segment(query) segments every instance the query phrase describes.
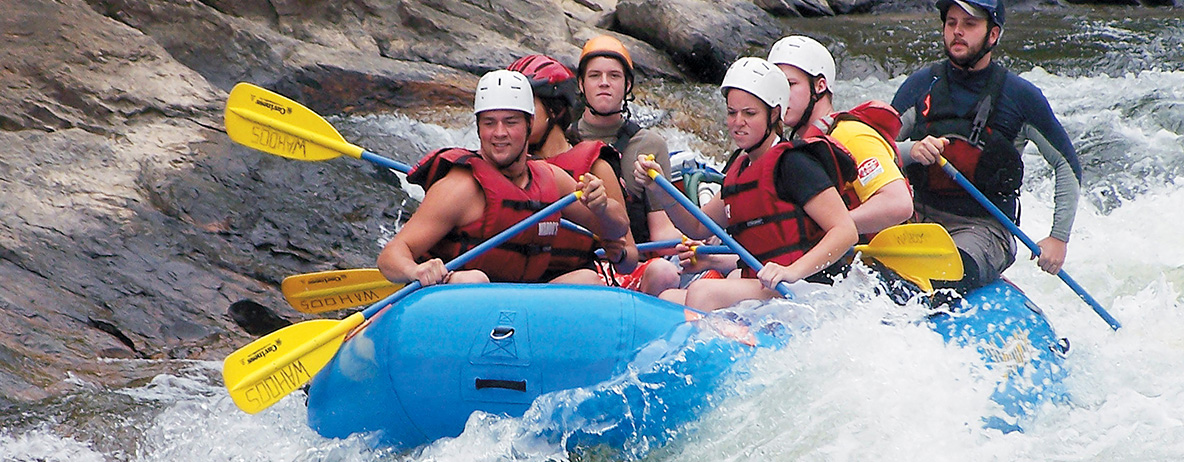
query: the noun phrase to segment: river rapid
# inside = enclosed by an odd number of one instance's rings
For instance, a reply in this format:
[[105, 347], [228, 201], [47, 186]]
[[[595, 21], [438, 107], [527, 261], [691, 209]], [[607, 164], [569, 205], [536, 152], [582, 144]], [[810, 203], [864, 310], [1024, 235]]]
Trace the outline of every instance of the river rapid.
[[[258, 415], [243, 414], [231, 402], [221, 382], [220, 359], [167, 363], [171, 372], [127, 389], [104, 389], [67, 376], [74, 393], [0, 411], [0, 460], [76, 461], [273, 460], [373, 460], [450, 461], [639, 459], [662, 461], [779, 460], [1184, 460], [1184, 275], [1184, 98], [1184, 29], [1178, 10], [1072, 10], [1026, 17], [1016, 14], [1005, 37], [1004, 62], [1042, 89], [1078, 149], [1086, 175], [1065, 269], [1125, 326], [1116, 333], [1057, 278], [1043, 273], [1020, 252], [1019, 261], [1005, 273], [1039, 305], [1072, 347], [1067, 359], [1069, 402], [1042, 408], [1023, 433], [1004, 434], [975, 424], [989, 404], [990, 387], [976, 353], [944, 343], [938, 334], [915, 322], [924, 314], [918, 306], [898, 307], [885, 298], [869, 296], [870, 285], [858, 277], [800, 299], [822, 314], [783, 349], [758, 351], [746, 373], [729, 381], [713, 396], [713, 408], [696, 421], [676, 430], [665, 445], [638, 438], [622, 451], [583, 447], [572, 453], [530, 419], [474, 414], [464, 434], [404, 453], [371, 449], [362, 435], [343, 440], [324, 439], [305, 426], [304, 398], [299, 392]], [[901, 17], [851, 17], [799, 23], [806, 32], [833, 33], [842, 43], [838, 108], [872, 98], [889, 100], [909, 70], [938, 57], [936, 20]], [[722, 105], [714, 86], [649, 83], [636, 111], [668, 137], [671, 149], [692, 151], [711, 162], [723, 151]], [[391, 114], [339, 119], [349, 140], [409, 162], [430, 148], [448, 145], [476, 146], [470, 121], [428, 114]], [[1039, 240], [1050, 227], [1053, 184], [1050, 169], [1031, 145], [1027, 148], [1022, 230]], [[112, 368], [138, 367], [142, 362], [109, 360]], [[567, 397], [539, 400], [539, 413]], [[776, 302], [743, 310], [776, 308]]]

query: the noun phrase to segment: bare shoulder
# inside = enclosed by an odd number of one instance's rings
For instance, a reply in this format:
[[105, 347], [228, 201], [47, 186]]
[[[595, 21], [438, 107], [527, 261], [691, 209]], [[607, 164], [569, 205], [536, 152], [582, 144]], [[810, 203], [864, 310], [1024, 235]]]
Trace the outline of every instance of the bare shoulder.
[[563, 169], [555, 165], [548, 163], [544, 163], [551, 171], [554, 175], [555, 181], [558, 187], [561, 192], [571, 192], [575, 190], [576, 180]]
[[480, 185], [473, 175], [471, 170], [466, 168], [452, 168], [446, 175], [434, 184], [425, 193], [424, 203], [428, 202], [432, 196], [441, 196], [449, 198], [462, 198], [466, 196], [475, 196], [480, 194]]

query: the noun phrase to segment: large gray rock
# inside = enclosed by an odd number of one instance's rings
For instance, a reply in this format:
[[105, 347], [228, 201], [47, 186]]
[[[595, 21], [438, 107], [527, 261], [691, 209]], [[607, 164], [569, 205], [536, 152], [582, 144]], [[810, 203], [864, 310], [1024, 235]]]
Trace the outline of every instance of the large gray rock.
[[623, 0], [618, 4], [617, 18], [622, 31], [648, 42], [669, 53], [685, 72], [701, 82], [716, 83], [721, 81], [728, 66], [738, 57], [764, 54], [767, 47], [781, 36], [779, 28], [770, 16], [748, 0], [726, 0], [718, 2], [705, 0]]
[[776, 16], [804, 17], [825, 16], [833, 16], [835, 12], [826, 0], [754, 0], [755, 4], [764, 10]]
[[159, 372], [155, 367], [121, 367], [98, 361], [102, 358], [219, 358], [249, 340], [224, 316], [230, 302], [254, 297], [278, 308], [281, 304], [274, 287], [287, 275], [324, 269], [371, 266], [385, 225], [392, 225], [406, 195], [375, 177], [373, 167], [344, 160], [312, 164], [290, 161], [235, 146], [221, 130], [221, 110], [227, 96], [196, 72], [178, 62], [152, 38], [96, 12], [80, 1], [33, 1], [10, 5], [0, 23], [0, 61], [3, 65], [1, 103], [13, 110], [4, 115], [0, 159], [0, 275], [5, 279], [0, 294], [0, 388], [7, 399], [37, 399], [69, 387], [67, 377], [118, 385]]
[[5, 110], [0, 116], [0, 124], [6, 130], [32, 129], [46, 131], [75, 128], [102, 134], [119, 132], [129, 123], [143, 118], [168, 117], [190, 117], [198, 113], [207, 113], [217, 108], [218, 92], [197, 73], [169, 58], [164, 49], [141, 33], [97, 14], [80, 0], [59, 2], [44, 1], [9, 2], [0, 18], [0, 38], [4, 46], [0, 49], [3, 84], [0, 101]]
[[[395, 11], [377, 13], [382, 18], [396, 18], [400, 21], [375, 30], [375, 37], [385, 57], [433, 62], [479, 74], [506, 66], [526, 54], [542, 53], [553, 57], [575, 69], [584, 41], [607, 32], [592, 26], [611, 24], [612, 12], [604, 10], [616, 5], [613, 1], [569, 3], [550, 0], [532, 0], [496, 3], [491, 9], [488, 2], [468, 0], [444, 0], [425, 2], [403, 0], [388, 8]], [[644, 42], [632, 41], [628, 46], [639, 73], [643, 76], [681, 80], [680, 73], [666, 56]]]
[[301, 101], [317, 112], [370, 111], [414, 107], [469, 104], [477, 76], [436, 64], [383, 57], [374, 38], [366, 34], [362, 24], [365, 13], [352, 4], [337, 8], [314, 2], [300, 8], [292, 7], [271, 9], [271, 1], [215, 2], [224, 12], [196, 1], [184, 0], [111, 0], [97, 5], [107, 14], [148, 35], [167, 50], [170, 56], [197, 72], [215, 86], [227, 91], [237, 82], [248, 81], [276, 90]]

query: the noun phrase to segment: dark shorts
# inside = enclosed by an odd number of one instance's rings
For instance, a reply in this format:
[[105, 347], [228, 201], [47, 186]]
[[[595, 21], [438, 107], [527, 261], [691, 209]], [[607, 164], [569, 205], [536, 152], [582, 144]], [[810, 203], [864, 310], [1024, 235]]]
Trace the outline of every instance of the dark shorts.
[[1017, 251], [1015, 239], [1009, 230], [993, 217], [977, 217], [961, 216], [945, 212], [920, 204], [916, 204], [916, 214], [920, 222], [938, 223], [945, 227], [952, 237], [957, 247], [965, 257], [973, 259], [973, 265], [966, 265], [967, 269], [977, 268], [977, 274], [967, 274], [965, 278], [977, 278], [978, 285], [984, 285], [998, 278], [1002, 272], [1014, 263]]

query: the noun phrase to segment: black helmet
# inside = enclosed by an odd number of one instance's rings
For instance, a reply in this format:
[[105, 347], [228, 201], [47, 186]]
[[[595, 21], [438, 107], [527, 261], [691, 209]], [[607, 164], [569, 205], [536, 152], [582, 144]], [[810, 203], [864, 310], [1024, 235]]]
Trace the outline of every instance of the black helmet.
[[973, 14], [975, 13], [971, 10], [976, 7], [987, 14], [987, 18], [994, 24], [1002, 28], [1005, 22], [1005, 11], [1004, 4], [999, 0], [937, 0], [935, 7], [939, 10], [944, 21], [949, 7], [954, 4], [958, 4], [961, 8]]

